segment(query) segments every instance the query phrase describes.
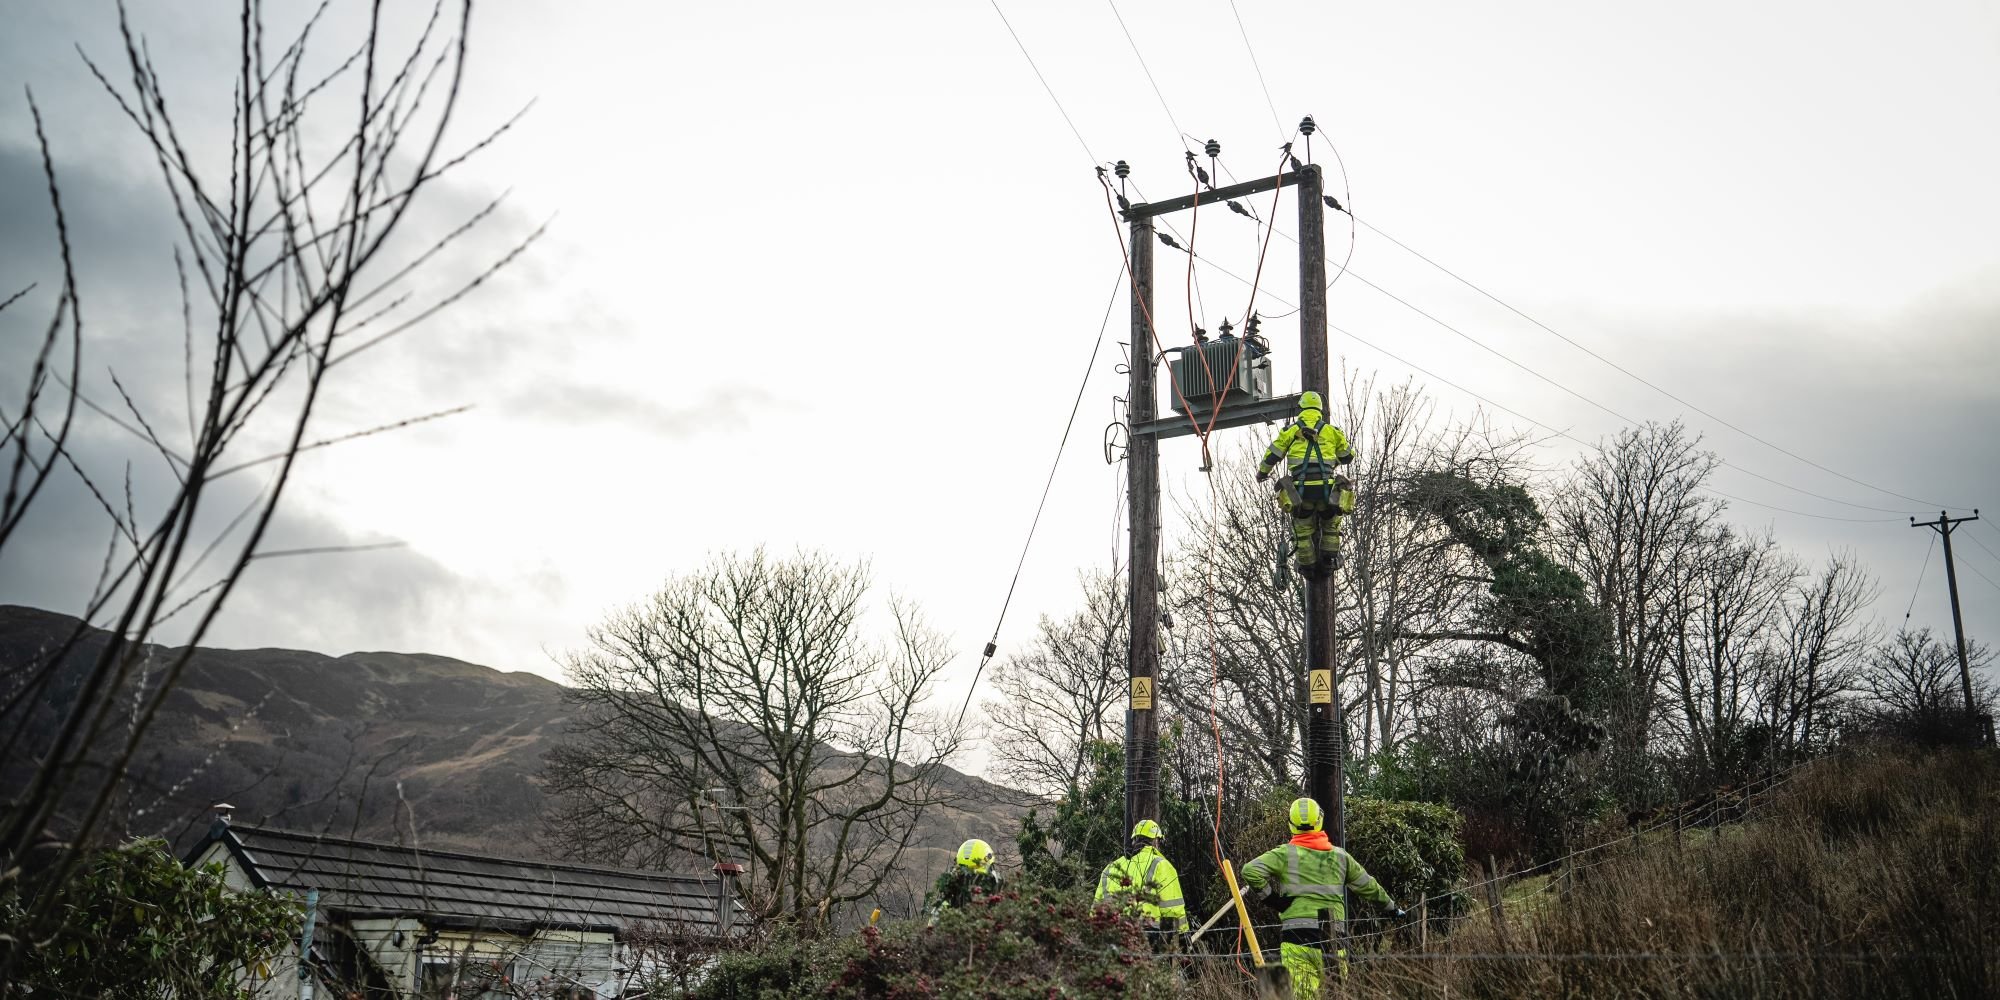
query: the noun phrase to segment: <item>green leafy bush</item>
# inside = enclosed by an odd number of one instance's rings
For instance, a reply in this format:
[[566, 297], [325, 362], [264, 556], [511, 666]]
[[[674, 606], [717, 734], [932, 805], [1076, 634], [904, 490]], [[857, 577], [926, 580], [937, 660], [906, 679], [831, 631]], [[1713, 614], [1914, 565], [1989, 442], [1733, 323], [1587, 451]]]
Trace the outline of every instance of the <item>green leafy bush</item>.
[[782, 928], [747, 946], [722, 953], [716, 966], [692, 995], [699, 1000], [790, 1000], [825, 996], [833, 977], [857, 949], [852, 938], [815, 939], [803, 937]]
[[1460, 837], [1463, 819], [1455, 809], [1439, 803], [1390, 801], [1352, 796], [1346, 802], [1347, 848], [1390, 892], [1399, 903], [1413, 909], [1425, 897], [1447, 896], [1433, 903], [1431, 910], [1435, 917], [1457, 912], [1461, 904], [1454, 890], [1466, 875], [1466, 862]]
[[[265, 892], [236, 892], [225, 885], [220, 864], [189, 869], [168, 853], [164, 840], [137, 840], [92, 856], [56, 893], [58, 929], [19, 954], [14, 985], [39, 995], [100, 997], [115, 1000], [233, 1000], [244, 995], [243, 982], [260, 975], [298, 932], [303, 913], [297, 901]], [[0, 896], [0, 932], [14, 939], [39, 939], [21, 894]], [[29, 890], [40, 880], [30, 875]]]

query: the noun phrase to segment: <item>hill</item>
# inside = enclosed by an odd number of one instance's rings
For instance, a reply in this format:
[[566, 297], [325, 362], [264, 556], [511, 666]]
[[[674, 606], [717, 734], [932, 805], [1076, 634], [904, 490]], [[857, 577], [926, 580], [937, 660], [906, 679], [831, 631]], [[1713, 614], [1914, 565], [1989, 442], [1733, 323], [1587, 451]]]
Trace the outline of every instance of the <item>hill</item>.
[[[231, 801], [243, 822], [367, 838], [419, 838], [426, 846], [535, 857], [545, 795], [539, 777], [543, 755], [561, 740], [571, 719], [562, 686], [535, 674], [506, 672], [442, 656], [366, 651], [337, 657], [286, 649], [230, 650], [199, 647], [147, 735], [119, 814], [127, 833], [164, 836], [184, 846], [205, 831], [212, 802]], [[918, 873], [942, 865], [961, 840], [976, 835], [1004, 842], [1017, 823], [1019, 794], [980, 779], [952, 772], [959, 805], [927, 818], [908, 863]], [[15, 678], [68, 635], [76, 619], [30, 608], [0, 605], [0, 677]], [[28, 746], [47, 746], [59, 713], [75, 700], [80, 670], [108, 638], [98, 631], [67, 659], [27, 725]], [[17, 754], [0, 776], [0, 798], [12, 798], [26, 778]], [[158, 670], [176, 650], [153, 646], [148, 662]]]

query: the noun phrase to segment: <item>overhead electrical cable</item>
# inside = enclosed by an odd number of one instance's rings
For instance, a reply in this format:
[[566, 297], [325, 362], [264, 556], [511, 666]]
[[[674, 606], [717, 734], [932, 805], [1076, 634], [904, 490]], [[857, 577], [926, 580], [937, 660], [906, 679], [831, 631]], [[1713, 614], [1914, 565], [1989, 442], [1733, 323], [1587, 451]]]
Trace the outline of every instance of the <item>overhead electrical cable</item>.
[[1932, 506], [1953, 506], [1915, 497], [1862, 480], [1812, 460], [1731, 422], [1652, 381], [1549, 326], [1367, 221], [1355, 219], [1362, 225], [1448, 276], [1567, 344], [1660, 394], [1759, 444], [1853, 484], [1904, 500]]
[[[1453, 388], [1479, 401], [1534, 425], [1585, 448], [1591, 448], [1595, 446], [1560, 428], [1502, 404], [1374, 344], [1337, 325], [1329, 324], [1329, 329], [1435, 380]], [[1704, 486], [1703, 491], [1725, 499], [1769, 510], [1821, 520], [1854, 523], [1894, 523], [1897, 518], [1852, 518], [1801, 511], [1749, 499]]]
[[[1370, 288], [1459, 337], [1521, 370], [1581, 401], [1616, 418], [1626, 425], [1637, 425], [1638, 421], [1581, 393], [1502, 352], [1343, 265], [1342, 273], [1353, 273], [1353, 277]], [[1837, 505], [1875, 512], [1908, 515], [1910, 510], [1885, 508], [1840, 499], [1770, 477], [1718, 456], [1721, 465], [1784, 489]], [[1744, 502], [1794, 513], [1803, 513], [1744, 499]], [[1881, 520], [1870, 518], [1845, 519], [1863, 522]], [[1328, 288], [1340, 277], [1337, 273]], [[1296, 239], [1281, 232], [1286, 237], [1296, 243]], [[1804, 514], [1815, 518], [1823, 515]]]
[[[1996, 564], [2000, 564], [2000, 555], [1996, 553], [1974, 534], [1968, 533], [1967, 538], [1972, 541], [1990, 558], [1994, 559]], [[1996, 584], [1972, 563], [1968, 562], [1967, 567], [1996, 589], [2000, 591], [2000, 584]]]
[[1094, 163], [1100, 162], [1088, 145], [1074, 121], [1065, 108], [1021, 39], [1000, 7], [996, 0], [988, 0], [992, 7], [998, 15], [1032, 70], [1090, 160]]
[[[1524, 312], [1473, 284], [1468, 280], [1445, 268], [1426, 256], [1402, 243], [1373, 225], [1357, 218], [1349, 211], [1350, 219], [1391, 241], [1425, 262], [1531, 322], [1577, 347], [1585, 352], [1674, 400], [1740, 434], [1751, 437], [1771, 447], [1778, 447], [1735, 425], [1721, 419], [1656, 385], [1575, 343]], [[1638, 422], [1569, 388], [1484, 344], [1469, 335], [1357, 273], [1353, 276], [1371, 288], [1455, 334], [1472, 342], [1515, 366], [1596, 408], [1616, 417], [1627, 424], [1634, 424]], [[1913, 512], [1906, 508], [1887, 508], [1845, 500], [1802, 487], [1768, 476], [1745, 467], [1741, 463], [1722, 459], [1722, 464], [1741, 473], [1793, 492], [1845, 507], [1876, 512], [1908, 515]], [[1279, 234], [1296, 245], [1297, 239], [1280, 229]], [[1846, 476], [1840, 477], [1874, 489], [1881, 489]], [[1338, 272], [1327, 286], [1329, 291], [1340, 276]], [[1915, 499], [1890, 491], [1883, 491], [1907, 499]], [[1920, 503], [1931, 503], [1931, 501], [1915, 500]], [[1232, 274], [1239, 282], [1244, 279]], [[1344, 265], [1341, 273], [1346, 273], [1347, 269]], [[1336, 159], [1340, 156], [1335, 148]], [[1854, 519], [1859, 520], [1876, 520], [1872, 519]], [[1801, 458], [1809, 464], [1814, 464]]]
[[1124, 272], [1122, 268], [1114, 277], [1114, 285], [1093, 347], [1040, 497], [991, 637], [986, 645], [958, 715], [958, 721], [962, 722], [983, 670], [997, 650], [997, 641], [1053, 484], [1104, 339], [1118, 295], [1119, 287], [1124, 281]]
[[1284, 135], [1286, 131], [1272, 97], [1239, 11], [1234, 0], [1229, 0], [1229, 5], [1235, 19], [1261, 88], [1273, 117], [1274, 124], [1279, 134]]
[[1187, 134], [1179, 126], [1157, 81], [1152, 73], [1131, 32], [1113, 0], [1107, 0], [1107, 4], [1110, 8], [1144, 73], [1169, 121], [1185, 150], [1190, 150]]

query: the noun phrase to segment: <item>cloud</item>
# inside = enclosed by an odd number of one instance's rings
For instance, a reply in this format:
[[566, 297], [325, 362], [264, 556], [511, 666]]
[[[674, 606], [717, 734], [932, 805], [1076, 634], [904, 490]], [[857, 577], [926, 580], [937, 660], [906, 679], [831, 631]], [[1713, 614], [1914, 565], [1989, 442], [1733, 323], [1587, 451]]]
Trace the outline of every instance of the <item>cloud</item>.
[[739, 426], [756, 414], [782, 406], [777, 396], [757, 386], [733, 385], [706, 388], [694, 399], [675, 402], [664, 391], [657, 397], [637, 394], [615, 386], [596, 386], [569, 382], [527, 387], [504, 401], [507, 414], [516, 418], [572, 424], [596, 424], [611, 425], [651, 435], [677, 439]]

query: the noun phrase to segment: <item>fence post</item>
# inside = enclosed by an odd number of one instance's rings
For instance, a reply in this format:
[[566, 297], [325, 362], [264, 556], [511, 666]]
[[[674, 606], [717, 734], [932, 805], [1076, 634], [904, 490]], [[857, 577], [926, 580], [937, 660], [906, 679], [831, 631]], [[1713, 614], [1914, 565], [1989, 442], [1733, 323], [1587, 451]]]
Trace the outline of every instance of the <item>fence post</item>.
[[1498, 867], [1491, 855], [1488, 855], [1488, 876], [1486, 886], [1490, 914], [1498, 942], [1503, 952], [1511, 951], [1504, 919], [1503, 905], [1499, 885]]

